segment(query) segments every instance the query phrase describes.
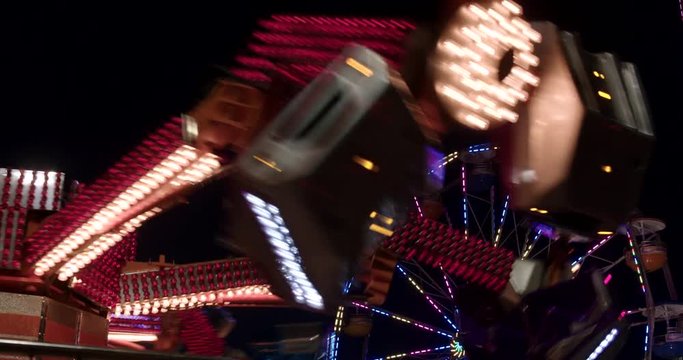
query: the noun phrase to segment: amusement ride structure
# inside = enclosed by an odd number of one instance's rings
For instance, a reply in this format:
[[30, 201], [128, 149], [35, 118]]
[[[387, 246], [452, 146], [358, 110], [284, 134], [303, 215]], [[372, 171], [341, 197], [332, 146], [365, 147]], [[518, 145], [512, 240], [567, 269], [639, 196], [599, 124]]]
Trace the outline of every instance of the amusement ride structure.
[[[653, 351], [672, 358], [681, 354], [680, 304], [656, 305], [649, 287], [648, 272], [663, 271], [673, 303], [678, 300], [668, 267], [666, 249], [658, 235], [665, 223], [632, 215], [653, 136], [649, 116], [635, 67], [608, 54], [591, 54], [582, 50], [576, 37], [549, 24], [524, 21], [521, 7], [509, 0], [463, 5], [434, 41], [434, 54], [428, 58], [424, 79], [404, 81], [399, 77], [403, 64], [416, 55], [406, 45], [417, 25], [404, 19], [274, 15], [259, 22], [248, 45], [195, 108], [163, 125], [91, 184], [71, 191], [68, 199], [63, 172], [0, 169], [2, 301], [2, 337], [60, 344], [104, 346], [125, 340], [148, 341], [156, 339], [163, 316], [209, 306], [293, 306], [329, 314], [331, 321], [317, 354], [327, 359], [366, 358], [462, 359], [491, 339], [480, 333], [487, 326], [460, 305], [473, 293], [500, 294], [513, 306], [535, 293], [572, 279], [601, 279], [587, 286], [601, 300], [595, 319], [571, 323], [582, 335], [555, 339], [542, 350], [561, 358], [597, 358], [618, 349], [630, 327], [644, 327], [643, 358], [650, 359]], [[231, 199], [241, 217], [233, 224], [242, 231], [231, 246], [247, 257], [193, 264], [135, 264], [136, 230], [209, 182], [228, 182], [238, 191]], [[361, 141], [341, 140], [329, 153], [293, 164], [280, 160], [262, 134], [278, 133], [272, 142], [315, 135], [326, 116], [352, 117], [337, 104], [346, 100], [346, 91], [361, 95], [345, 104], [358, 111], [365, 124], [389, 124], [401, 130], [381, 133], [397, 148], [393, 151], [370, 150], [381, 146], [345, 128]], [[364, 227], [362, 233], [309, 204], [349, 196], [331, 167], [337, 166], [348, 174], [368, 174], [363, 194], [353, 207], [333, 208]], [[625, 265], [634, 270], [643, 301], [631, 308], [614, 309], [607, 291], [616, 267]], [[396, 345], [395, 351], [374, 342], [376, 332], [392, 332], [390, 321], [431, 337], [431, 341]], [[490, 136], [485, 142], [462, 137], [457, 145], [440, 143], [441, 118], [451, 119], [462, 135], [488, 129]], [[399, 282], [433, 314], [405, 311], [392, 292]], [[307, 161], [320, 163], [284, 185], [270, 179], [271, 174], [289, 174]], [[303, 117], [299, 108], [319, 114], [299, 130], [276, 127]], [[655, 324], [664, 321], [669, 325], [662, 341], [655, 341]], [[427, 180], [423, 190], [404, 196], [420, 176]], [[331, 84], [329, 74], [363, 86]], [[377, 125], [361, 127], [371, 138], [380, 133]], [[328, 100], [319, 95], [336, 86], [342, 89]], [[441, 106], [436, 116], [421, 105], [430, 102]], [[340, 245], [334, 236], [360, 235]], [[428, 148], [429, 157], [406, 150]], [[562, 343], [573, 352], [564, 355], [555, 343]], [[316, 221], [297, 216], [308, 209]], [[377, 101], [364, 96], [377, 87]], [[309, 190], [324, 200], [309, 198]], [[338, 165], [348, 157], [351, 165]], [[328, 195], [336, 185], [339, 194]]]

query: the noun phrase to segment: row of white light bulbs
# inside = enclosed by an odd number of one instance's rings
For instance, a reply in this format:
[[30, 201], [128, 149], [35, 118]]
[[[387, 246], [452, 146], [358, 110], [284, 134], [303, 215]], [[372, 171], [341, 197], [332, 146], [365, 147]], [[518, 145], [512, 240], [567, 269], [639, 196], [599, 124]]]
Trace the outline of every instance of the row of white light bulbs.
[[267, 296], [272, 295], [269, 285], [254, 285], [223, 291], [217, 291], [203, 292], [181, 296], [166, 297], [147, 301], [117, 304], [114, 310], [114, 315], [141, 315], [156, 314], [160, 312], [165, 312], [169, 310], [192, 308], [216, 304], [223, 304], [231, 301], [235, 298], [254, 296]]
[[293, 295], [296, 302], [307, 305], [316, 309], [323, 309], [324, 305], [321, 296], [304, 271], [298, 251], [277, 207], [252, 194], [244, 193], [244, 196], [262, 228], [278, 259], [277, 260], [283, 275], [287, 280]]
[[[220, 167], [220, 163], [215, 155], [209, 153], [198, 156], [198, 150], [190, 146], [184, 145], [176, 150], [159, 164], [101, 209], [86, 222], [72, 233], [40, 260], [36, 263], [34, 273], [40, 277], [57, 264], [62, 262], [67, 256], [80, 247], [123, 213], [140, 202], [152, 192], [168, 182], [175, 186], [199, 182], [211, 175]], [[78, 261], [72, 258], [67, 264], [60, 269], [60, 280], [65, 280], [87, 264], [87, 259], [93, 260], [121, 240], [124, 235], [133, 230], [154, 214], [145, 213], [128, 221], [120, 231], [105, 234], [88, 246], [86, 258], [81, 257]]]

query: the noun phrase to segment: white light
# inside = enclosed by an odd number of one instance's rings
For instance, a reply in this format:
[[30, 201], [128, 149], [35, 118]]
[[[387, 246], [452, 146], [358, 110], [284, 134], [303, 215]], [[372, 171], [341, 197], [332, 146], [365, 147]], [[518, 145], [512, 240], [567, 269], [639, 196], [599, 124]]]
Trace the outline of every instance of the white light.
[[36, 267], [34, 270], [34, 274], [37, 276], [43, 276], [45, 272], [42, 268]]
[[183, 157], [173, 154], [172, 153], [167, 159], [183, 167], [189, 165], [190, 162], [186, 159]]
[[[295, 299], [299, 303], [304, 303], [310, 307], [321, 309], [325, 307], [322, 301], [322, 297], [314, 287], [308, 278], [303, 269], [299, 259], [295, 256], [298, 252], [291, 237], [287, 236], [282, 236], [289, 233], [285, 226], [278, 226], [274, 220], [282, 224], [285, 224], [281, 217], [273, 214], [279, 214], [279, 209], [272, 204], [268, 204], [260, 198], [248, 193], [243, 193], [244, 196], [254, 213], [258, 221], [262, 225], [269, 242], [274, 246], [274, 252], [281, 267], [280, 268], [288, 282], [291, 291]], [[264, 216], [262, 208], [267, 208], [270, 216]], [[241, 290], [239, 290], [238, 295], [241, 294]], [[302, 296], [305, 292], [306, 296]]]
[[68, 276], [64, 273], [59, 273], [58, 276], [58, 280], [60, 281], [64, 281], [68, 280]]

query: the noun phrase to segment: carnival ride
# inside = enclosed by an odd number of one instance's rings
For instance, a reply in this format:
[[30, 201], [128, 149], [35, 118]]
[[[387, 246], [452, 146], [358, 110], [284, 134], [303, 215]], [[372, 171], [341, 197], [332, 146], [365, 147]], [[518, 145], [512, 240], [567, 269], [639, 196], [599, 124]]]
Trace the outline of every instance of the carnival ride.
[[[297, 258], [268, 265], [255, 250], [237, 246], [259, 262], [244, 258], [179, 266], [163, 264], [121, 273], [125, 263], [134, 257], [136, 229], [209, 181], [221, 181], [233, 171], [231, 153], [245, 152], [267, 169], [280, 172], [282, 163], [250, 148], [249, 140], [262, 129], [258, 119], [274, 117], [303, 88], [339, 56], [339, 50], [351, 41], [372, 50], [386, 62], [388, 79], [409, 55], [402, 45], [416, 25], [406, 20], [276, 15], [260, 22], [246, 51], [236, 57], [234, 66], [228, 69], [231, 79], [218, 81], [205, 100], [187, 115], [168, 122], [62, 208], [64, 173], [6, 169], [0, 172], [3, 210], [0, 266], [7, 271], [2, 281], [9, 303], [29, 300], [36, 305], [13, 315], [29, 315], [32, 328], [7, 327], [3, 334], [41, 341], [105, 346], [107, 321], [113, 334], [153, 335], [159, 315], [206, 306], [282, 306], [289, 303], [334, 314], [324, 348], [328, 360], [341, 356], [350, 337], [366, 338], [362, 356], [380, 359], [466, 357], [457, 289], [476, 285], [496, 294], [504, 290], [513, 271], [512, 286], [521, 296], [555, 282], [544, 265], [561, 237], [568, 240], [563, 249], [572, 253], [571, 274], [597, 269], [606, 286], [612, 278], [610, 271], [622, 261], [635, 270], [645, 301], [637, 308], [624, 310], [612, 325], [580, 343], [588, 359], [596, 359], [629, 328], [622, 323], [638, 314], [646, 314], [644, 356], [649, 359], [654, 348], [655, 320], [675, 321], [682, 313], [677, 305], [655, 307], [646, 274], [662, 267], [671, 285], [665, 249], [655, 234], [665, 226], [661, 222], [637, 218], [617, 229], [613, 220], [632, 210], [637, 197], [615, 209], [603, 206], [596, 212], [585, 211], [593, 202], [573, 203], [563, 209], [562, 196], [546, 200], [530, 183], [547, 172], [547, 158], [519, 154], [517, 147], [525, 139], [537, 140], [538, 121], [533, 110], [547, 105], [547, 83], [578, 82], [576, 93], [565, 98], [585, 105], [586, 114], [605, 113], [629, 132], [629, 139], [650, 139], [652, 132], [635, 71], [608, 58], [595, 70], [584, 71], [595, 79], [568, 71], [590, 64], [568, 48], [567, 60], [557, 60], [560, 39], [572, 44], [569, 36], [547, 26], [526, 23], [519, 5], [506, 0], [485, 5], [464, 5], [450, 24], [453, 30], [438, 38], [432, 60], [435, 96], [449, 117], [469, 128], [514, 128], [512, 140], [501, 142], [498, 134], [487, 144], [471, 143], [421, 167], [429, 181], [444, 182], [444, 188], [416, 194], [394, 212], [369, 210], [370, 232], [382, 234], [381, 249], [366, 265], [364, 276], [347, 271], [320, 293], [310, 291], [326, 281], [305, 266], [306, 249], [297, 250], [287, 231], [271, 237], [290, 239], [285, 245]], [[382, 317], [437, 336], [444, 342], [399, 348], [394, 354], [373, 347], [371, 331], [383, 332]], [[384, 309], [381, 304], [396, 305], [389, 290], [392, 282], [405, 281], [435, 313], [429, 320]], [[412, 101], [402, 102], [417, 123], [426, 142], [435, 145], [439, 126]], [[268, 214], [267, 222], [282, 226], [281, 209], [256, 195], [243, 192], [249, 212]], [[370, 78], [378, 69], [358, 52], [345, 54], [339, 64]], [[595, 91], [588, 83], [604, 80], [606, 75], [624, 80], [621, 89], [610, 83]], [[621, 163], [598, 163], [598, 176], [610, 175]], [[372, 173], [376, 164], [366, 158], [353, 158], [356, 165]], [[533, 158], [525, 167], [538, 169], [508, 174], [524, 157]], [[679, 339], [671, 326], [660, 351]], [[614, 98], [635, 109], [624, 113], [623, 106], [599, 103]], [[409, 85], [392, 78], [391, 86], [408, 94]], [[359, 244], [348, 260], [357, 261], [364, 248]], [[514, 272], [524, 271], [526, 264], [535, 264], [524, 277], [516, 278]], [[57, 336], [56, 325], [64, 327], [74, 336]], [[574, 152], [555, 154], [569, 164]], [[582, 215], [576, 224], [568, 220], [572, 211]], [[280, 244], [272, 238], [258, 252]], [[405, 223], [397, 221], [407, 212], [414, 213]], [[528, 206], [528, 197], [534, 197], [540, 205]], [[605, 251], [618, 240], [617, 251]], [[637, 189], [638, 178], [628, 183]], [[675, 302], [675, 287], [669, 287]]]

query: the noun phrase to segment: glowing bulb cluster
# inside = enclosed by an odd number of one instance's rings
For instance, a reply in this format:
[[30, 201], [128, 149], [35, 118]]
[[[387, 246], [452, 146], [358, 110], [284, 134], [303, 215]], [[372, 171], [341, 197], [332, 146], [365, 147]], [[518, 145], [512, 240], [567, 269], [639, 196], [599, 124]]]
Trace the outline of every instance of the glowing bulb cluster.
[[[435, 85], [436, 91], [441, 101], [456, 120], [471, 128], [484, 130], [497, 123], [518, 121], [518, 113], [514, 111], [517, 104], [528, 99], [530, 88], [538, 86], [540, 79], [531, 72], [540, 64], [539, 58], [533, 54], [535, 45], [541, 41], [541, 35], [521, 18], [522, 7], [510, 0], [494, 1], [487, 9], [476, 4], [461, 6], [454, 20], [441, 36], [436, 49], [434, 63], [436, 78]], [[510, 72], [500, 81], [501, 62], [512, 52], [512, 62]]]
[[616, 338], [620, 330], [613, 328], [605, 337], [593, 351], [587, 358], [587, 360], [594, 360], [598, 358], [604, 351]]
[[129, 220], [118, 228], [117, 232], [109, 232], [97, 238], [78, 254], [74, 256], [61, 267], [58, 272], [58, 280], [65, 281], [71, 277], [104, 253], [117, 244], [126, 236], [137, 229], [143, 222], [161, 212], [161, 208], [156, 207]]
[[70, 258], [74, 252], [88, 243], [87, 248], [60, 268], [59, 279], [64, 281], [117, 243], [126, 234], [133, 231], [149, 218], [161, 210], [148, 211], [131, 218], [116, 230], [111, 232], [112, 225], [118, 222], [129, 213], [134, 212], [134, 207], [139, 206], [147, 198], [151, 198], [155, 192], [168, 183], [174, 186], [191, 185], [202, 181], [216, 172], [220, 166], [218, 159], [215, 155], [206, 153], [200, 156], [199, 150], [183, 144], [129, 187], [119, 193], [117, 197], [102, 207], [38, 261], [35, 266], [34, 275], [41, 276], [50, 269]]
[[133, 316], [163, 313], [172, 310], [181, 310], [213, 305], [224, 305], [234, 301], [247, 300], [251, 298], [264, 297], [274, 297], [268, 285], [251, 286], [239, 287], [221, 291], [213, 291], [193, 293], [185, 295], [158, 298], [142, 301], [119, 303], [114, 308], [114, 313], [116, 316], [123, 315], [135, 315]]
[[279, 269], [287, 281], [296, 302], [300, 304], [304, 304], [315, 309], [323, 309], [324, 306], [322, 297], [307, 276], [303, 268], [302, 260], [291, 236], [277, 207], [252, 194], [246, 193], [242, 194], [247, 201], [269, 242], [276, 257], [279, 265]]

